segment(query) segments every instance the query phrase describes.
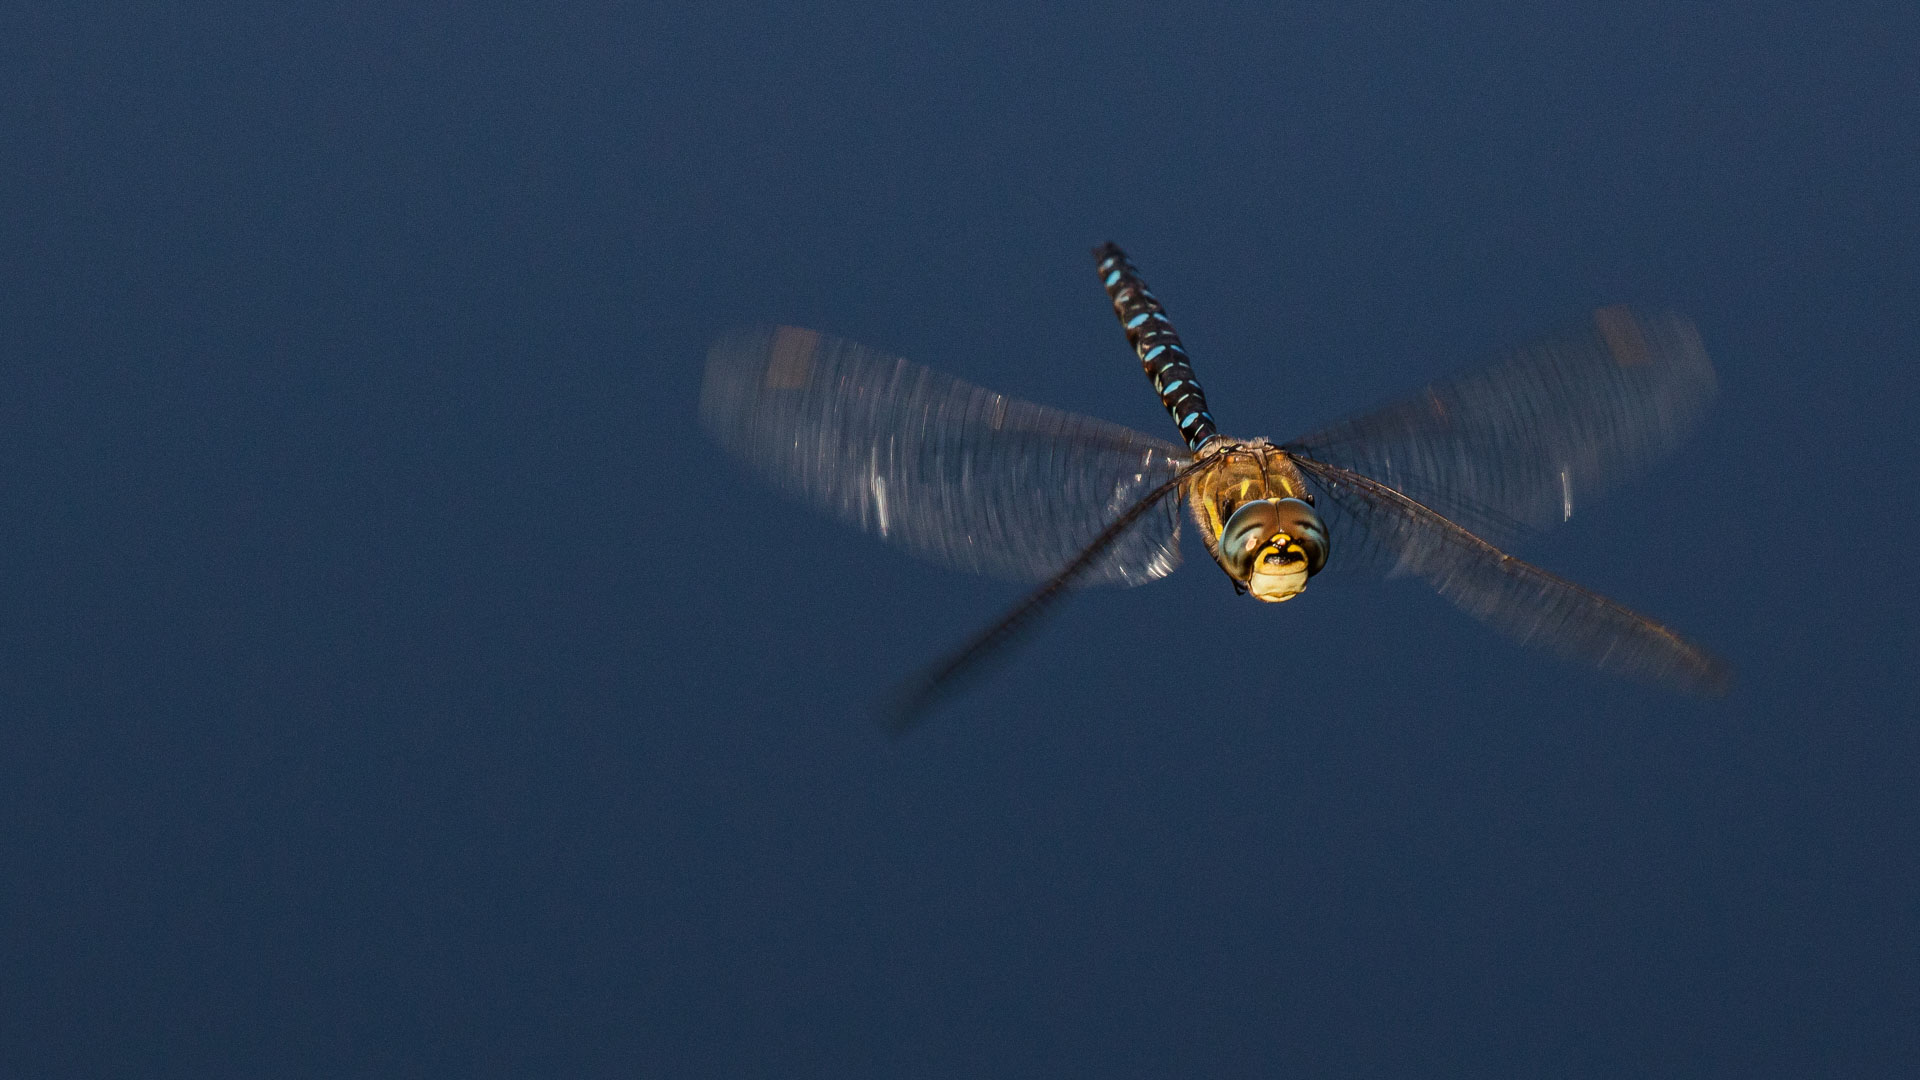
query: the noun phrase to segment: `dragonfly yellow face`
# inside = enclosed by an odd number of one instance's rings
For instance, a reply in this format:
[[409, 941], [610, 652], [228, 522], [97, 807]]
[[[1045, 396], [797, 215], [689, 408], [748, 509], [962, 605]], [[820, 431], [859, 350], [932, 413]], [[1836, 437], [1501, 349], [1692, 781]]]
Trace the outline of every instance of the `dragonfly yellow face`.
[[901, 691], [891, 720], [899, 728], [1009, 645], [1070, 589], [1093, 584], [1135, 585], [1156, 580], [1179, 565], [1180, 502], [1236, 589], [1272, 603], [1295, 597], [1329, 562], [1337, 536], [1339, 577], [1415, 577], [1501, 633], [1604, 668], [1690, 690], [1719, 693], [1729, 678], [1725, 664], [1651, 619], [1508, 554], [1501, 548], [1568, 519], [1575, 506], [1649, 464], [1682, 438], [1714, 392], [1714, 373], [1692, 324], [1675, 314], [1606, 307], [1564, 330], [1370, 412], [1280, 444], [1221, 436], [1188, 356], [1161, 306], [1120, 248], [1105, 244], [1094, 253], [1101, 280], [1135, 356], [1183, 439], [1179, 445], [1102, 421], [1011, 398], [839, 339], [792, 328], [723, 337], [709, 354], [701, 416], [720, 441], [786, 490], [896, 545], [956, 568], [1040, 582], [1006, 614]]
[[1315, 510], [1303, 477], [1285, 452], [1262, 441], [1236, 442], [1216, 436], [1201, 451], [1200, 460], [1206, 466], [1190, 480], [1184, 493], [1191, 514], [1216, 561], [1234, 582], [1262, 601], [1281, 602], [1296, 596], [1325, 565], [1330, 552], [1326, 527]]

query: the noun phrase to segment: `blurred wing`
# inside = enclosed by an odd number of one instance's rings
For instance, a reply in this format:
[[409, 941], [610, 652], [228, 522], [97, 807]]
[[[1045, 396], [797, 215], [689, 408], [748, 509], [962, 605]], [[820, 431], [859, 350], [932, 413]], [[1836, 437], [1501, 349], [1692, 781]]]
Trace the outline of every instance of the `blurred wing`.
[[1662, 625], [1623, 606], [1507, 554], [1402, 493], [1365, 475], [1309, 458], [1296, 461], [1327, 497], [1319, 506], [1333, 531], [1333, 560], [1342, 560], [1344, 542], [1363, 532], [1365, 545], [1384, 558], [1373, 564], [1391, 575], [1412, 574], [1425, 580], [1450, 601], [1521, 644], [1542, 647], [1608, 671], [1697, 693], [1719, 694], [1726, 690], [1731, 675], [1724, 663]]
[[1209, 466], [1205, 463], [1191, 463], [1171, 476], [1120, 514], [1058, 573], [1020, 600], [997, 621], [975, 635], [957, 651], [897, 688], [882, 718], [884, 724], [898, 735], [915, 726], [938, 700], [955, 690], [967, 677], [979, 674], [989, 663], [1007, 653], [1022, 634], [1031, 629], [1084, 574], [1099, 564], [1107, 549], [1134, 528], [1135, 522], [1171, 502], [1177, 509], [1180, 486], [1195, 473]]
[[[950, 567], [1021, 580], [1048, 579], [1093, 542], [1109, 524], [1177, 473], [1190, 458], [1183, 449], [1123, 427], [1006, 397], [846, 341], [807, 330], [783, 327], [722, 337], [708, 353], [700, 417], [719, 442], [786, 491], [892, 543]], [[1178, 565], [1178, 500], [1165, 500], [1137, 518], [1077, 580], [1081, 583], [1141, 584], [1165, 575]]]
[[1490, 366], [1439, 382], [1368, 415], [1340, 422], [1286, 446], [1290, 453], [1362, 473], [1475, 532], [1511, 545], [1529, 532], [1566, 520], [1577, 506], [1639, 472], [1679, 443], [1692, 427], [1715, 392], [1715, 373], [1693, 325], [1682, 316], [1609, 307], [1556, 335], [1508, 353]]

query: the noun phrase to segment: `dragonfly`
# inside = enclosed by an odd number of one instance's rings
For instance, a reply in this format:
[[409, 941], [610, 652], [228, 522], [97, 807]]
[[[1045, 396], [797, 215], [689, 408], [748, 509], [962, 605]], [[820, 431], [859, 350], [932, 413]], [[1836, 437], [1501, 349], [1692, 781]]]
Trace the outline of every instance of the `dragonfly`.
[[1297, 597], [1317, 575], [1419, 579], [1499, 633], [1611, 672], [1697, 694], [1724, 693], [1731, 673], [1725, 663], [1654, 619], [1506, 553], [1670, 452], [1692, 430], [1716, 391], [1715, 372], [1693, 323], [1675, 313], [1616, 306], [1381, 407], [1287, 442], [1222, 435], [1167, 312], [1121, 248], [1108, 243], [1093, 250], [1102, 284], [1139, 362], [1183, 438], [1176, 444], [1109, 422], [1013, 398], [821, 332], [784, 326], [725, 335], [709, 350], [701, 396], [701, 420], [722, 445], [783, 491], [906, 550], [949, 567], [1037, 584], [1004, 615], [900, 688], [885, 711], [888, 726], [904, 732], [966, 679], [1000, 656], [1074, 588], [1097, 584], [1135, 586], [1162, 578], [1180, 565], [1181, 507], [1237, 593], [1275, 604]]

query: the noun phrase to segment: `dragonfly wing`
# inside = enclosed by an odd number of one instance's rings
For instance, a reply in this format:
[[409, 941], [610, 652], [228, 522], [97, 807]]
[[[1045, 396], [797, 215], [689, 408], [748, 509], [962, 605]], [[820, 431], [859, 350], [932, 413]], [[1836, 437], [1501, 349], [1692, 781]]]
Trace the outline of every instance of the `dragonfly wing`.
[[1372, 478], [1481, 535], [1506, 545], [1569, 517], [1577, 506], [1637, 473], [1678, 444], [1690, 430], [1715, 392], [1715, 374], [1694, 326], [1680, 315], [1610, 307], [1559, 333], [1506, 354], [1487, 367], [1432, 384], [1413, 395], [1371, 413], [1335, 424], [1285, 447], [1298, 456], [1335, 464]]
[[1414, 575], [1425, 580], [1450, 601], [1521, 644], [1542, 647], [1609, 671], [1698, 693], [1718, 694], [1725, 691], [1731, 676], [1726, 664], [1656, 621], [1508, 554], [1391, 486], [1339, 466], [1303, 458], [1296, 462], [1326, 497], [1320, 509], [1334, 531], [1333, 552], [1344, 566], [1356, 565], [1343, 541], [1365, 539], [1361, 547], [1376, 558], [1357, 561], [1389, 575]]
[[[786, 491], [907, 550], [947, 566], [1017, 580], [1043, 580], [1055, 574], [1146, 494], [1161, 486], [1191, 459], [1183, 449], [1120, 426], [996, 394], [913, 363], [814, 331], [785, 327], [724, 336], [708, 353], [700, 417], [720, 443]], [[1137, 518], [1077, 579], [1081, 583], [1141, 584], [1165, 575], [1178, 565], [1178, 500], [1165, 500]]]
[[905, 732], [920, 721], [931, 706], [1010, 649], [1019, 637], [1050, 611], [1064, 592], [1099, 564], [1110, 546], [1126, 536], [1140, 519], [1151, 516], [1170, 504], [1177, 509], [1181, 484], [1208, 465], [1197, 462], [1177, 471], [1126, 509], [1065, 566], [949, 656], [898, 687], [882, 721], [897, 734]]

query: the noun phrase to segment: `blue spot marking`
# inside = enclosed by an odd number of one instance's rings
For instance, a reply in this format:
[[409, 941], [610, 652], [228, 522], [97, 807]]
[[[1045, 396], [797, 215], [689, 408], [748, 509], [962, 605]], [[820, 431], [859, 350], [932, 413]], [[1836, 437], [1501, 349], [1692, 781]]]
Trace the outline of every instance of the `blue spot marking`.
[[1126, 329], [1134, 329], [1150, 318], [1151, 314], [1142, 314], [1134, 317], [1125, 323]]
[[1145, 362], [1151, 362], [1161, 353], [1168, 348], [1164, 345], [1158, 345], [1148, 351], [1141, 359]]
[[1183, 429], [1191, 425], [1198, 415], [1202, 415], [1197, 413], [1191, 413], [1179, 420], [1178, 425]]
[[1163, 394], [1170, 394], [1176, 391], [1180, 387], [1186, 384], [1181, 380], [1175, 380], [1165, 386], [1162, 390]]
[[1121, 279], [1122, 275], [1120, 271], [1115, 270], [1106, 275], [1103, 283], [1108, 287], [1112, 287], [1115, 283]]

